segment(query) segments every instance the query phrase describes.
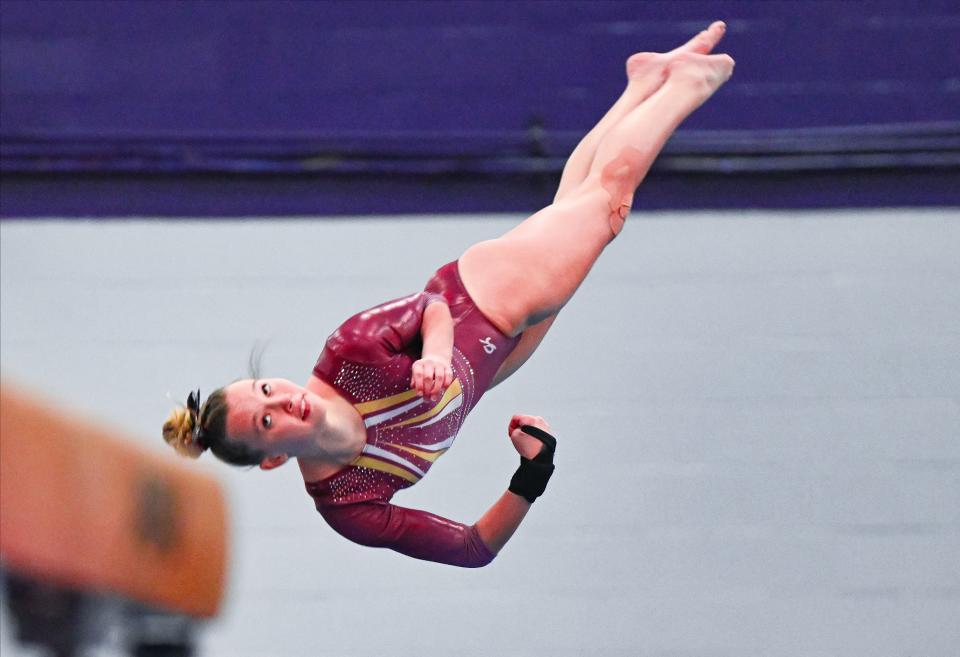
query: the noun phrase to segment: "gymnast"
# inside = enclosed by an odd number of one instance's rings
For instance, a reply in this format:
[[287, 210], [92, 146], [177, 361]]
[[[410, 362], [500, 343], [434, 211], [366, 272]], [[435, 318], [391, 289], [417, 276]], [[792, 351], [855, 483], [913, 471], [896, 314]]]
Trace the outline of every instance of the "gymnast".
[[186, 408], [176, 408], [162, 428], [165, 440], [181, 454], [195, 458], [207, 448], [226, 463], [272, 469], [295, 457], [317, 510], [335, 531], [357, 544], [389, 548], [411, 557], [465, 567], [479, 567], [490, 563], [516, 530], [552, 474], [556, 443], [544, 418], [519, 413], [510, 419], [507, 433], [522, 461], [507, 490], [475, 524], [467, 525], [389, 503], [395, 493], [416, 483], [452, 444], [465, 419], [484, 393], [514, 373], [534, 352], [560, 311], [577, 289], [606, 245], [621, 231], [637, 188], [674, 129], [730, 77], [735, 63], [728, 55], [709, 55], [725, 33], [725, 24], [716, 22], [682, 46], [667, 53], [638, 53], [626, 60], [627, 84], [623, 94], [574, 150], [564, 168], [555, 201], [498, 238], [473, 244], [459, 259], [440, 268], [421, 291], [380, 305], [351, 317], [330, 335], [305, 386], [282, 379], [255, 378], [237, 381], [213, 392], [201, 406], [198, 392], [189, 394]]

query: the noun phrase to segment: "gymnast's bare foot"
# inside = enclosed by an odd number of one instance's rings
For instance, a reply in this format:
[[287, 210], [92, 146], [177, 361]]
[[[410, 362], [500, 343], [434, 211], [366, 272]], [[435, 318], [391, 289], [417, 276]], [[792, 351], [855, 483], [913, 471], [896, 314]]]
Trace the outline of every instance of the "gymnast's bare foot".
[[668, 64], [668, 84], [683, 84], [695, 90], [696, 95], [701, 103], [705, 101], [731, 77], [735, 64], [734, 60], [727, 54], [707, 55], [689, 52], [679, 54], [676, 59]]
[[722, 21], [716, 21], [685, 44], [666, 53], [643, 52], [632, 55], [626, 62], [626, 69], [628, 82], [640, 82], [645, 81], [652, 77], [659, 77], [661, 81], [666, 77], [668, 64], [675, 60], [683, 53], [709, 54], [725, 34], [726, 26]]

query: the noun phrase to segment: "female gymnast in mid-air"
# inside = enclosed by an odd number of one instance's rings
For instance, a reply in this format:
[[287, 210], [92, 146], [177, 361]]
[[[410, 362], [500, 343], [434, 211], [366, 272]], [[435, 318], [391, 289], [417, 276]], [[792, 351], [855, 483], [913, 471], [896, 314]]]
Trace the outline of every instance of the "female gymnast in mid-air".
[[638, 53], [626, 60], [627, 86], [622, 95], [575, 149], [566, 164], [553, 204], [534, 214], [501, 237], [470, 246], [459, 259], [440, 268], [420, 292], [377, 306], [351, 317], [329, 337], [305, 387], [283, 379], [242, 379], [213, 392], [201, 407], [198, 394], [190, 393], [186, 408], [176, 408], [163, 427], [164, 438], [181, 453], [195, 458], [207, 448], [227, 463], [273, 469], [295, 456], [315, 507], [336, 532], [359, 544], [388, 548], [416, 558], [466, 567], [486, 566], [512, 536], [550, 477], [555, 443], [543, 418], [514, 414], [507, 432], [522, 461], [507, 490], [473, 526], [388, 503], [395, 492], [416, 483], [452, 444], [465, 419], [485, 391], [511, 376], [531, 355], [605, 247], [622, 229], [636, 190], [669, 137], [682, 122], [730, 77], [735, 62], [727, 55], [709, 55], [724, 34], [725, 24], [717, 21], [686, 44], [668, 53]]

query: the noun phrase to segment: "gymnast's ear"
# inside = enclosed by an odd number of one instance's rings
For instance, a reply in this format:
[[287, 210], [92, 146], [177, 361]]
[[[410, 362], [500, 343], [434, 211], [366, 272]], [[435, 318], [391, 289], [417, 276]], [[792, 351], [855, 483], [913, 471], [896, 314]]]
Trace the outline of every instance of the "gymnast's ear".
[[286, 453], [274, 456], [265, 458], [261, 461], [259, 468], [263, 470], [270, 470], [279, 467], [288, 461], [289, 457]]

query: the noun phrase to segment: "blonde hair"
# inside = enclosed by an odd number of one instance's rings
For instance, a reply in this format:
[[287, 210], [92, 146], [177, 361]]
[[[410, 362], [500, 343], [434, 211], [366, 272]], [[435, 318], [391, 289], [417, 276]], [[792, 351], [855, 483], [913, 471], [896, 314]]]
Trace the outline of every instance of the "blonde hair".
[[206, 450], [197, 439], [195, 430], [196, 416], [184, 407], [177, 407], [170, 414], [162, 429], [164, 440], [174, 448], [179, 455], [194, 459], [198, 458]]

